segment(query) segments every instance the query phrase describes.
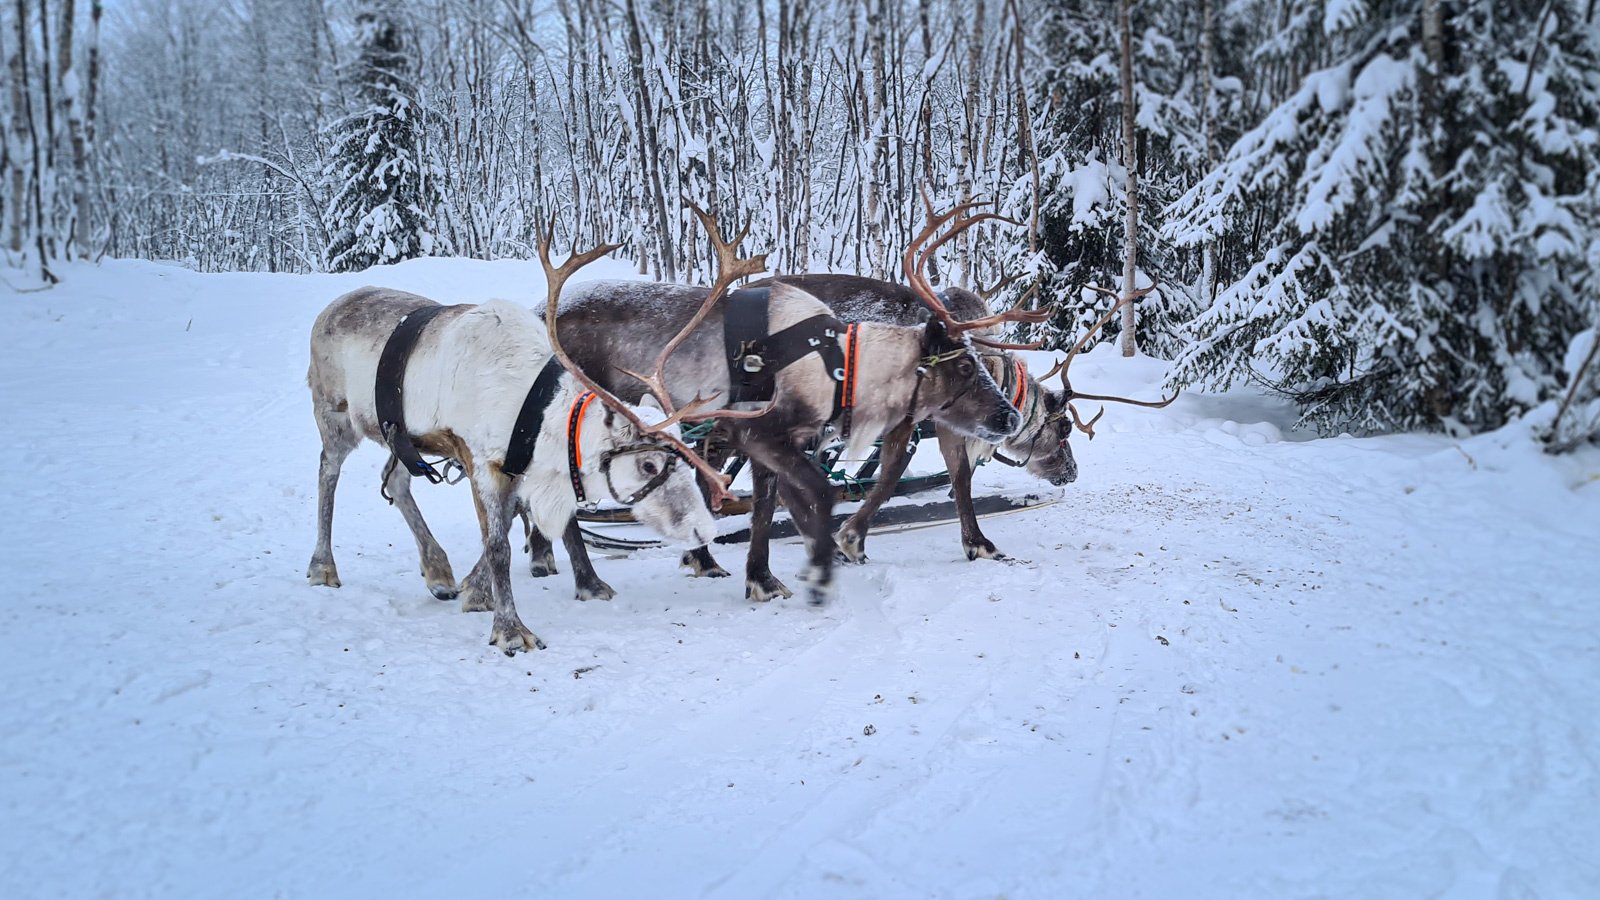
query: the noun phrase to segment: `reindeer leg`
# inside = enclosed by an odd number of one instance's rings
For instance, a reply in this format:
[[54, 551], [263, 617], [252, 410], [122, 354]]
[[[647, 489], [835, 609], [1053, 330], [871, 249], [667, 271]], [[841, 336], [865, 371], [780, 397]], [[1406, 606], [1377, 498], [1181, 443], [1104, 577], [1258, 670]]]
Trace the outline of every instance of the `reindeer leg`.
[[[468, 575], [460, 584], [459, 595], [462, 600], [462, 612], [494, 611], [495, 607], [491, 563], [488, 553], [483, 553], [479, 558]], [[475, 473], [469, 472], [469, 482], [472, 497], [479, 522], [483, 542], [486, 547], [491, 538], [489, 512], [486, 506]]]
[[509, 656], [521, 651], [545, 648], [545, 644], [521, 622], [515, 608], [511, 589], [510, 568], [512, 555], [508, 535], [512, 517], [511, 480], [500, 473], [486, 467], [474, 481], [480, 504], [482, 520], [486, 526], [483, 561], [486, 565], [493, 598], [494, 619], [489, 643]]
[[537, 578], [550, 576], [558, 572], [555, 561], [552, 542], [534, 525], [527, 509], [519, 504], [518, 515], [523, 523], [526, 540], [526, 549], [529, 555], [530, 576]]
[[689, 568], [693, 577], [727, 577], [731, 574], [715, 560], [710, 551], [708, 546], [702, 546], [684, 552], [680, 559], [680, 565]]
[[894, 494], [898, 480], [910, 462], [909, 439], [917, 424], [909, 418], [886, 434], [882, 440], [880, 452], [880, 468], [876, 483], [860, 507], [841, 527], [836, 537], [840, 557], [857, 565], [867, 562], [864, 545], [872, 518], [885, 501]]
[[[809, 586], [810, 602], [814, 605], [826, 604], [834, 595], [833, 564], [836, 547], [831, 530], [832, 486], [826, 477], [805, 454], [786, 441], [770, 444], [752, 442], [748, 451], [753, 462], [775, 473], [783, 473], [779, 485], [780, 496], [807, 540], [809, 563], [799, 576]], [[754, 514], [752, 520], [752, 555], [756, 536]]]
[[764, 602], [776, 597], [791, 598], [792, 592], [771, 573], [769, 559], [769, 532], [776, 505], [777, 477], [772, 471], [761, 465], [752, 463], [752, 505], [750, 539], [746, 570], [746, 600]]
[[413, 533], [421, 560], [421, 571], [430, 592], [436, 599], [448, 601], [458, 597], [455, 578], [445, 552], [431, 533], [409, 489], [412, 477], [402, 466], [394, 465], [385, 480], [387, 491]]
[[[730, 573], [718, 563], [712, 555], [708, 546], [700, 546], [684, 552], [680, 558], [680, 565], [689, 569], [693, 577], [729, 577]], [[709, 500], [709, 490], [702, 479], [697, 481], [701, 494]], [[721, 465], [720, 460], [717, 465]]]
[[975, 512], [972, 497], [972, 483], [973, 469], [967, 450], [967, 439], [941, 426], [937, 432], [941, 453], [952, 476], [952, 490], [960, 521], [962, 545], [968, 561], [980, 558], [1001, 560], [1007, 558], [981, 531]]
[[594, 600], [611, 600], [615, 595], [615, 591], [598, 576], [589, 558], [577, 519], [571, 518], [563, 532], [563, 543], [572, 564], [577, 599], [581, 601]]
[[318, 487], [318, 514], [316, 546], [307, 571], [307, 579], [310, 584], [337, 588], [341, 586], [331, 548], [331, 532], [336, 490], [343, 462], [360, 442], [360, 437], [353, 429], [346, 415], [329, 411], [324, 413], [319, 402], [317, 419], [323, 445], [320, 457]]

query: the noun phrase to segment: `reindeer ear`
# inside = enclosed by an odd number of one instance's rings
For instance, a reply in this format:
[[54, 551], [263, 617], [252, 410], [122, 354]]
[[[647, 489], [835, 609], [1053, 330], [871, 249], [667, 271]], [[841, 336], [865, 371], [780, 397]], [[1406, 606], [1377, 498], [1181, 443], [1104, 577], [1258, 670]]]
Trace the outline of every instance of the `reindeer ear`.
[[946, 327], [936, 316], [929, 319], [926, 325], [926, 332], [930, 345], [937, 345], [950, 342]]

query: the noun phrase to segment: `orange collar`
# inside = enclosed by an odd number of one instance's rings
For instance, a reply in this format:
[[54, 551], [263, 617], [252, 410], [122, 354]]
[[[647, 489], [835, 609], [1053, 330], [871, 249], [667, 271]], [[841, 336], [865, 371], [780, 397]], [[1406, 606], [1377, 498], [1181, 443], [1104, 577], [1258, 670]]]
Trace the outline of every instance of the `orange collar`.
[[581, 424], [588, 406], [596, 397], [595, 392], [585, 391], [575, 397], [569, 410], [567, 431], [568, 435], [568, 453], [569, 477], [578, 502], [583, 503], [586, 497], [581, 478]]
[[846, 347], [844, 368], [841, 386], [839, 404], [843, 418], [839, 433], [841, 438], [847, 439], [850, 435], [855, 399], [855, 389], [858, 366], [857, 367], [859, 323], [847, 326], [845, 338]]
[[1021, 359], [1014, 360], [1014, 370], [1017, 383], [1016, 391], [1012, 399], [1012, 405], [1021, 412], [1027, 399], [1030, 380], [1026, 365]]

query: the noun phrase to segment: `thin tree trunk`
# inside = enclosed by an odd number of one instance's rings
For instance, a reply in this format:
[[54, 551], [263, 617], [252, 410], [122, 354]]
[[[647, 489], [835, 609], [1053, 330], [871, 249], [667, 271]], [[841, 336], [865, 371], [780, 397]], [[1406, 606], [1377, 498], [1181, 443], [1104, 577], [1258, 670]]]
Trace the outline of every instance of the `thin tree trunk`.
[[[963, 201], [974, 195], [977, 175], [978, 155], [978, 120], [980, 108], [980, 70], [983, 64], [984, 21], [986, 16], [985, 0], [975, 0], [967, 56], [966, 84], [963, 94], [963, 112], [960, 172], [958, 200]], [[966, 282], [973, 283], [977, 281], [973, 236], [965, 233], [957, 241], [957, 264]], [[961, 21], [965, 16], [957, 16], [957, 21]]]
[[29, 138], [29, 131], [24, 114], [25, 104], [26, 65], [23, 47], [25, 40], [25, 14], [19, 11], [18, 46], [12, 49], [8, 59], [11, 135], [7, 136], [9, 154], [8, 161], [10, 189], [7, 195], [8, 215], [7, 245], [11, 252], [21, 255], [25, 244], [28, 218], [27, 179], [24, 157]]
[[[1443, 44], [1442, 13], [1439, 0], [1423, 0], [1422, 13], [1422, 39], [1424, 52], [1429, 64], [1423, 75], [1424, 94], [1431, 98], [1436, 94], [1437, 85], [1443, 64]], [[1532, 70], [1533, 60], [1529, 60], [1530, 74]]]
[[67, 234], [66, 254], [70, 259], [85, 255], [86, 247], [78, 244], [75, 238], [81, 233], [77, 222], [78, 214], [87, 206], [85, 179], [85, 147], [80, 102], [81, 82], [74, 67], [74, 50], [76, 10], [75, 0], [63, 0], [57, 40], [57, 73], [61, 81], [59, 105], [62, 120], [66, 123], [67, 133], [72, 157], [70, 177], [73, 203], [73, 218]]
[[[1201, 87], [1200, 96], [1205, 167], [1208, 172], [1216, 166], [1215, 125], [1215, 97], [1213, 0], [1201, 0], [1200, 44], [1201, 62], [1200, 71]], [[1215, 279], [1216, 249], [1214, 240], [1207, 239], [1202, 249], [1201, 302], [1208, 308], [1213, 298]]]
[[17, 30], [20, 79], [23, 98], [23, 112], [27, 127], [32, 153], [32, 195], [34, 218], [34, 237], [41, 277], [47, 284], [56, 284], [59, 280], [50, 269], [45, 239], [45, 216], [42, 184], [44, 177], [42, 152], [37, 120], [34, 113], [27, 55], [29, 38], [28, 31], [28, 10], [26, 0], [17, 0]]
[[1037, 254], [1041, 198], [1041, 179], [1040, 164], [1032, 135], [1031, 118], [1026, 95], [1026, 81], [1024, 74], [1025, 33], [1017, 0], [1009, 0], [1014, 24], [1013, 40], [1015, 97], [1019, 144], [1019, 157], [1028, 160], [1032, 186], [1032, 200], [1028, 235], [1030, 256]]
[[[40, 0], [39, 20], [41, 51], [39, 63], [41, 76], [40, 81], [44, 122], [43, 139], [46, 170], [53, 178], [58, 171], [55, 156], [55, 142], [57, 134], [55, 119], [55, 75], [52, 71], [52, 46], [48, 8], [48, 0]], [[47, 211], [48, 216], [53, 219], [53, 211]], [[52, 195], [51, 203], [55, 202]]]
[[885, 0], [865, 0], [869, 5], [867, 20], [867, 38], [871, 68], [871, 82], [868, 92], [869, 107], [866, 121], [872, 144], [872, 163], [865, 180], [867, 189], [866, 208], [868, 240], [872, 255], [870, 260], [872, 277], [882, 279], [887, 277], [887, 243], [882, 206], [888, 171], [889, 141], [887, 131], [887, 77], [885, 65]]
[[84, 149], [78, 168], [76, 230], [74, 238], [80, 253], [92, 257], [98, 256], [98, 250], [90, 246], [93, 239], [92, 215], [90, 191], [92, 177], [98, 172], [96, 135], [97, 105], [100, 73], [99, 31], [103, 8], [103, 0], [92, 0], [90, 10], [90, 26], [88, 34], [88, 55], [87, 72], [84, 87], [84, 101], [79, 111], [81, 118]]
[[635, 116], [641, 166], [646, 179], [645, 190], [650, 196], [645, 199], [654, 209], [656, 220], [659, 273], [668, 281], [676, 281], [676, 269], [663, 186], [661, 181], [658, 149], [655, 137], [654, 111], [650, 101], [645, 73], [644, 52], [639, 14], [635, 0], [627, 0], [625, 12], [628, 19], [628, 46], [636, 96]]
[[[1126, 171], [1126, 209], [1124, 241], [1123, 297], [1130, 296], [1136, 288], [1137, 246], [1137, 153], [1135, 127], [1134, 94], [1132, 79], [1132, 47], [1130, 13], [1131, 0], [1119, 0], [1119, 24], [1121, 48], [1121, 76], [1123, 159]], [[1123, 306], [1121, 321], [1120, 349], [1124, 357], [1136, 356], [1138, 350], [1135, 332], [1138, 317], [1133, 303]]]

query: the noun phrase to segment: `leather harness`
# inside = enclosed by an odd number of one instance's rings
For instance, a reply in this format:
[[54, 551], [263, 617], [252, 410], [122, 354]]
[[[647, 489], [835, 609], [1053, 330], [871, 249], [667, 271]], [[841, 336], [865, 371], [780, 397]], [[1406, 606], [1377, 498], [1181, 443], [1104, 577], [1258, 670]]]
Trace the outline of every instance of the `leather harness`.
[[[414, 477], [425, 477], [434, 484], [444, 479], [444, 474], [420, 456], [404, 421], [403, 384], [406, 365], [424, 328], [447, 306], [433, 305], [419, 308], [403, 317], [389, 337], [381, 354], [375, 380], [375, 404], [382, 434], [396, 462]], [[509, 477], [522, 476], [531, 462], [547, 411], [559, 388], [566, 371], [554, 355], [547, 360], [525, 398], [515, 422], [501, 471]], [[575, 397], [567, 413], [568, 477], [579, 504], [588, 500], [582, 481], [581, 424], [595, 394], [586, 390]], [[602, 452], [601, 469], [614, 499], [630, 506], [665, 483], [678, 458], [670, 454], [660, 473], [627, 498], [620, 497], [611, 479], [611, 464], [617, 456], [638, 452], [671, 451], [666, 445], [644, 441]]]
[[846, 325], [832, 315], [818, 314], [769, 335], [768, 330], [769, 287], [735, 290], [727, 296], [724, 317], [724, 343], [729, 366], [730, 384], [729, 404], [770, 401], [775, 393], [777, 372], [815, 352], [819, 356], [829, 377], [834, 381], [833, 407], [828, 420], [842, 419], [839, 434], [843, 439], [849, 436], [855, 402], [856, 361], [858, 353], [859, 324]]
[[374, 400], [381, 433], [395, 459], [413, 477], [425, 477], [432, 483], [439, 483], [445, 476], [422, 458], [411, 437], [405, 423], [402, 386], [406, 365], [422, 331], [436, 316], [451, 307], [435, 304], [418, 308], [402, 317], [388, 338], [379, 358], [376, 375]]

